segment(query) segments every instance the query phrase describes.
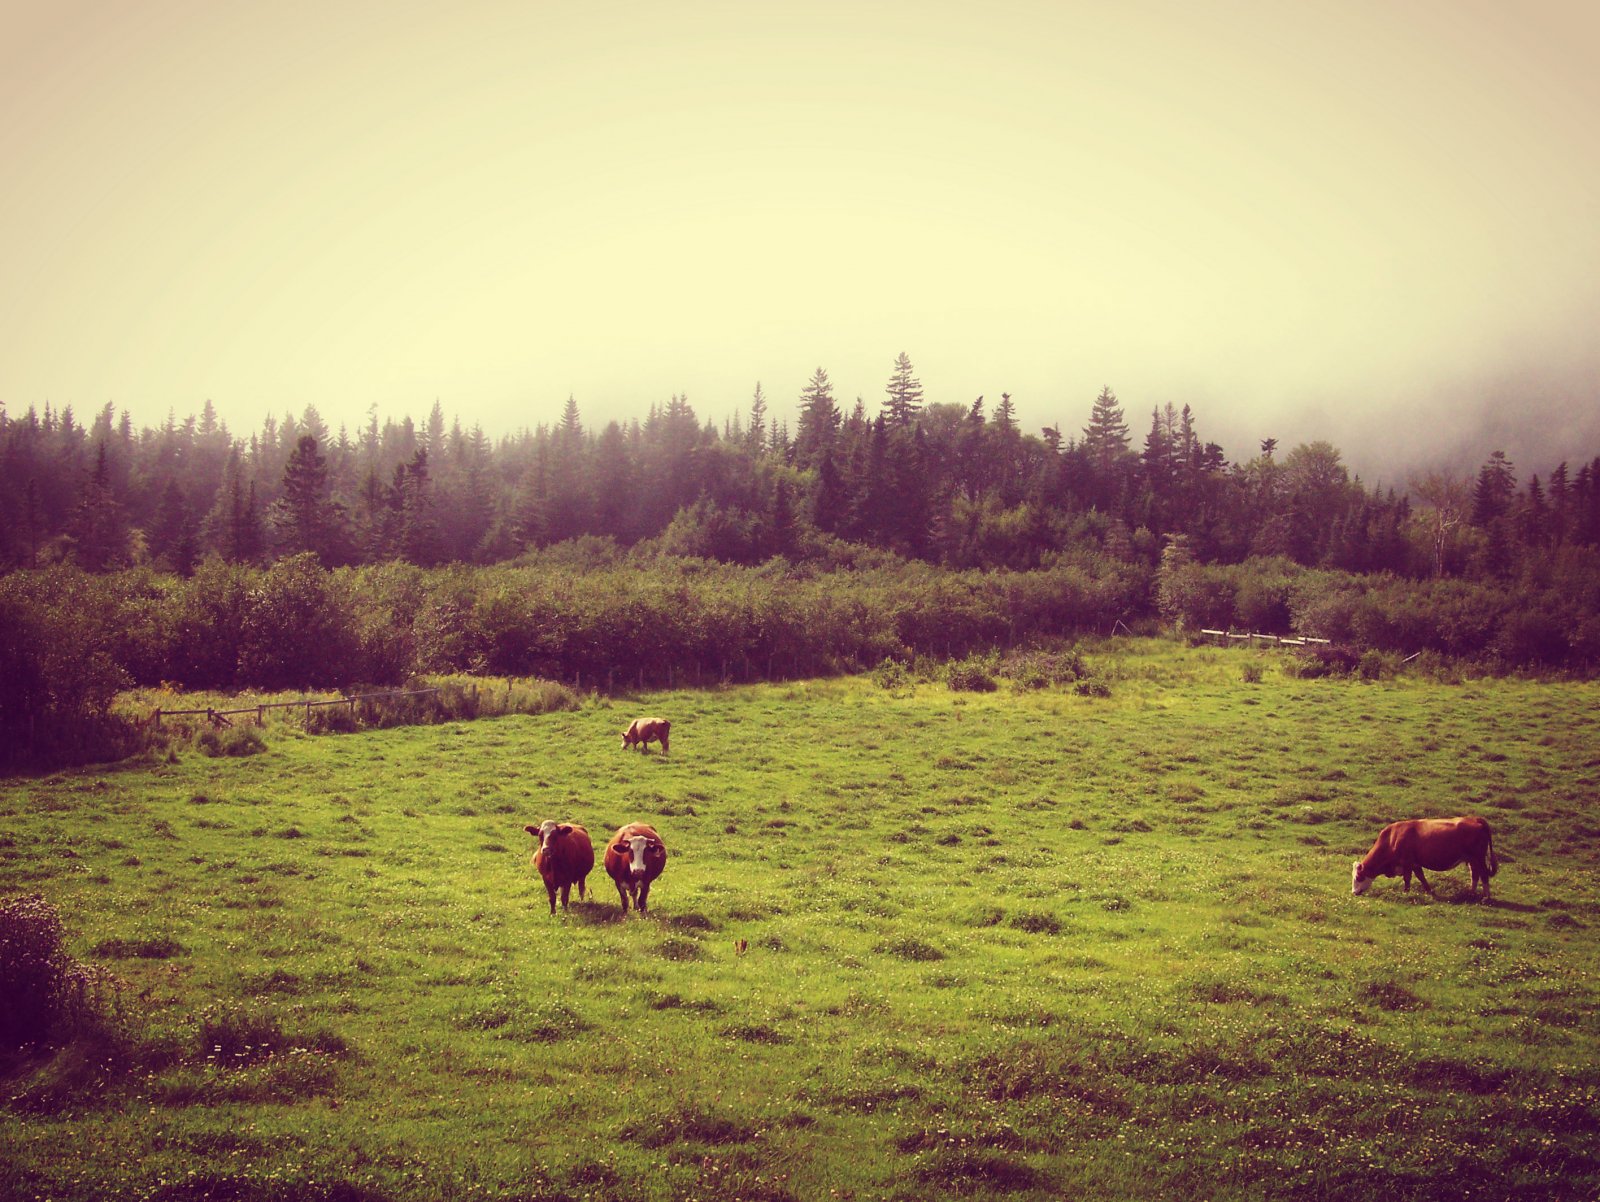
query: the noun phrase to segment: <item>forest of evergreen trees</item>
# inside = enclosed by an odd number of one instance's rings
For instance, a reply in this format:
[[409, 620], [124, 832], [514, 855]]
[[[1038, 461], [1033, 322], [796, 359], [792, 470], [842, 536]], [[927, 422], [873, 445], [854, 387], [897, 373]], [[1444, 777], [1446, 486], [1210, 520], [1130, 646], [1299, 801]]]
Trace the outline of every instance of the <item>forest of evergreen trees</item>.
[[570, 397], [561, 422], [493, 440], [447, 419], [438, 403], [420, 430], [409, 418], [331, 432], [312, 407], [239, 437], [217, 421], [209, 401], [199, 416], [137, 431], [109, 405], [84, 425], [70, 410], [0, 414], [0, 570], [70, 563], [91, 571], [146, 565], [187, 576], [207, 554], [250, 565], [310, 551], [326, 567], [402, 560], [421, 566], [500, 563], [565, 540], [596, 536], [626, 548], [752, 565], [773, 557], [832, 562], [841, 542], [952, 568], [1033, 568], [1087, 545], [1123, 561], [1155, 563], [1174, 534], [1200, 563], [1232, 564], [1254, 556], [1281, 556], [1304, 566], [1427, 577], [1506, 578], [1559, 546], [1594, 546], [1600, 537], [1600, 458], [1519, 479], [1502, 453], [1491, 453], [1475, 479], [1433, 474], [1401, 494], [1366, 489], [1325, 441], [1297, 445], [1281, 456], [1270, 438], [1251, 459], [1229, 463], [1217, 443], [1204, 441], [1190, 408], [1156, 407], [1141, 440], [1109, 387], [1093, 400], [1080, 433], [1022, 430], [1012, 402], [926, 405], [908, 357], [899, 356], [875, 413], [860, 398], [846, 411], [820, 367], [800, 392], [794, 430], [771, 418], [759, 384], [746, 411], [718, 427], [698, 420], [686, 398], [675, 396], [640, 420], [590, 431]]
[[715, 428], [676, 395], [641, 420], [588, 431], [571, 398], [559, 423], [492, 441], [433, 410], [424, 427], [372, 417], [360, 432], [330, 431], [312, 408], [237, 437], [212, 412], [138, 432], [109, 406], [85, 426], [68, 410], [0, 416], [0, 762], [55, 763], [113, 754], [121, 742], [111, 700], [129, 685], [282, 690], [399, 683], [422, 671], [536, 675], [603, 688], [826, 673], [1129, 628], [1228, 628], [1315, 635], [1394, 664], [1419, 654], [1494, 671], [1600, 670], [1600, 458], [1520, 479], [1503, 453], [1491, 452], [1475, 476], [1429, 473], [1402, 493], [1368, 490], [1325, 441], [1297, 445], [1280, 456], [1272, 438], [1241, 463], [1202, 438], [1190, 408], [1156, 407], [1140, 443], [1111, 388], [1094, 397], [1080, 432], [1022, 431], [1012, 402], [926, 405], [909, 359], [900, 355], [874, 414], [859, 398], [846, 412], [820, 367], [802, 389], [792, 435], [758, 386], [746, 411]]

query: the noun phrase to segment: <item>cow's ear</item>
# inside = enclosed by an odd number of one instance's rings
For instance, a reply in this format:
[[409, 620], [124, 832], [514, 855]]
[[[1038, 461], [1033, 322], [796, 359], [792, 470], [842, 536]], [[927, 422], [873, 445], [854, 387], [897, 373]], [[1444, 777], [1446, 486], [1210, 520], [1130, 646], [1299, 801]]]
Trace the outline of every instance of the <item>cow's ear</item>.
[[536, 826], [530, 824], [523, 827], [528, 834], [537, 837], [540, 832]]
[[572, 826], [569, 824], [560, 824], [555, 829], [553, 833], [563, 835], [570, 834], [572, 830]]

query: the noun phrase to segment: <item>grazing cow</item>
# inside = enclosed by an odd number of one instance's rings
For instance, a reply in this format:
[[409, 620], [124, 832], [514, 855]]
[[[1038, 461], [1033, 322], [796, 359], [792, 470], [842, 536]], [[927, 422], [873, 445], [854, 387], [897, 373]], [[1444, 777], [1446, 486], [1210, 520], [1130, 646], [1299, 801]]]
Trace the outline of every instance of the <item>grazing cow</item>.
[[576, 884], [581, 901], [586, 895], [586, 879], [594, 864], [594, 854], [590, 836], [583, 826], [573, 823], [559, 823], [547, 819], [538, 826], [528, 825], [524, 829], [540, 843], [532, 857], [532, 863], [543, 879], [549, 896], [550, 910], [554, 916], [558, 889], [563, 910], [568, 908], [572, 886]]
[[637, 745], [642, 753], [646, 752], [648, 743], [652, 741], [659, 742], [664, 753], [668, 752], [669, 746], [670, 721], [662, 718], [640, 718], [634, 720], [622, 735], [622, 749]]
[[653, 827], [643, 823], [631, 823], [621, 827], [609, 841], [604, 853], [604, 867], [617, 886], [624, 914], [629, 909], [630, 898], [641, 914], [647, 912], [649, 891], [652, 883], [661, 873], [666, 864], [667, 852], [660, 837]]
[[1485, 902], [1490, 899], [1490, 878], [1498, 871], [1498, 860], [1493, 850], [1491, 830], [1487, 822], [1477, 817], [1468, 816], [1451, 819], [1414, 819], [1394, 822], [1383, 828], [1365, 858], [1353, 863], [1352, 892], [1357, 895], [1364, 893], [1377, 876], [1403, 876], [1407, 891], [1414, 874], [1424, 890], [1432, 892], [1422, 870], [1446, 871], [1466, 862], [1470, 867], [1473, 892], [1481, 882]]

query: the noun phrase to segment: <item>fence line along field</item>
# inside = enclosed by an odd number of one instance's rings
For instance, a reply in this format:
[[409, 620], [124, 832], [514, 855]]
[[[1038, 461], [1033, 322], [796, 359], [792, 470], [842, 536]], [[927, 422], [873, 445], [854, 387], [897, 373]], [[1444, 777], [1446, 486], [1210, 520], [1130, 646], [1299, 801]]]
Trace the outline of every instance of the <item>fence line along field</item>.
[[[1600, 1188], [1600, 687], [1587, 683], [1300, 680], [1259, 651], [1128, 641], [1091, 651], [1109, 696], [1041, 689], [955, 692], [942, 683], [857, 678], [589, 700], [576, 710], [317, 737], [282, 727], [257, 755], [138, 764], [9, 781], [0, 804], [0, 906], [52, 906], [83, 992], [53, 1044], [5, 1053], [0, 1088], [0, 1198], [289, 1200], [557, 1199], [1592, 1198]], [[1352, 897], [1352, 866], [1393, 819], [1467, 815], [1488, 820], [1499, 864], [1491, 903], [1473, 901], [1467, 868], [1429, 874], [1433, 895], [1386, 877]], [[552, 915], [527, 828], [548, 820], [585, 826], [598, 854], [587, 897]], [[671, 851], [644, 913], [623, 913], [597, 859], [612, 831], [648, 822]], [[618, 736], [642, 714], [671, 720], [671, 749], [621, 750]]]

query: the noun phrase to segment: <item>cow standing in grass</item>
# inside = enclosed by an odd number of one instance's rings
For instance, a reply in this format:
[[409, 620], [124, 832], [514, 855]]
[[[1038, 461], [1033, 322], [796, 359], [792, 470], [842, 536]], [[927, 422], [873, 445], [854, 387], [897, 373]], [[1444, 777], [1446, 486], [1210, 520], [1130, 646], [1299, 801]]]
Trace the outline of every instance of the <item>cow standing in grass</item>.
[[642, 823], [630, 823], [621, 827], [608, 842], [604, 855], [604, 868], [617, 886], [624, 914], [629, 908], [630, 898], [640, 914], [647, 912], [650, 886], [666, 866], [667, 854], [663, 841], [652, 826]]
[[638, 718], [633, 721], [622, 735], [622, 749], [637, 745], [642, 753], [646, 752], [648, 743], [652, 741], [659, 742], [663, 753], [668, 753], [669, 747], [670, 721], [662, 718]]
[[1377, 876], [1403, 876], [1407, 892], [1414, 874], [1424, 891], [1432, 892], [1422, 870], [1446, 871], [1466, 862], [1470, 867], [1473, 893], [1481, 882], [1483, 901], [1490, 899], [1490, 879], [1498, 870], [1489, 824], [1481, 818], [1470, 816], [1447, 819], [1416, 819], [1394, 822], [1383, 828], [1366, 856], [1353, 864], [1352, 894], [1363, 895]]
[[586, 879], [594, 864], [592, 841], [585, 827], [575, 823], [559, 823], [547, 819], [538, 826], [528, 825], [524, 828], [539, 844], [532, 857], [532, 863], [544, 881], [549, 897], [550, 911], [554, 916], [558, 890], [563, 910], [568, 908], [572, 886], [576, 884], [581, 901], [586, 895]]

